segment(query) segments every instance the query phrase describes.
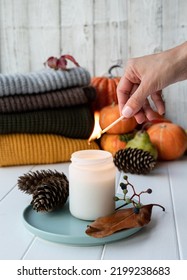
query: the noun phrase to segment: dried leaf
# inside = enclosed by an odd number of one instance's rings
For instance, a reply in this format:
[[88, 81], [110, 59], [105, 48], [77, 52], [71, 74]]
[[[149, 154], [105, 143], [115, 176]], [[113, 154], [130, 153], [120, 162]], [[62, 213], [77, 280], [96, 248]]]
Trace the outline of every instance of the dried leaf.
[[80, 66], [76, 60], [75, 60], [73, 56], [67, 54], [62, 56], [61, 55], [60, 60], [62, 57], [71, 61], [72, 62], [78, 67]]
[[[93, 237], [100, 238], [108, 236], [116, 232], [127, 229], [141, 227], [149, 223], [151, 219], [152, 209], [152, 207], [157, 204], [150, 204], [142, 206], [139, 210], [139, 213], [134, 213], [134, 207], [132, 208], [128, 208], [120, 210], [119, 210], [108, 216], [97, 218], [94, 222], [89, 225], [86, 231], [86, 234]], [[158, 205], [156, 205], [162, 207], [163, 211], [165, 210], [162, 206]]]
[[58, 59], [57, 68], [59, 69], [66, 70], [67, 66], [67, 60], [66, 60], [64, 55], [62, 56]]
[[78, 67], [80, 66], [76, 60], [75, 60], [73, 56], [67, 54], [65, 55], [60, 56], [60, 58], [54, 57], [53, 56], [49, 57], [45, 63], [44, 64], [44, 65], [54, 69], [55, 70], [61, 69], [62, 70], [67, 70], [67, 60], [69, 60], [73, 63]]
[[44, 64], [44, 65], [54, 69], [57, 70], [58, 68], [58, 59], [57, 58], [52, 56], [53, 57], [49, 57], [45, 63]]

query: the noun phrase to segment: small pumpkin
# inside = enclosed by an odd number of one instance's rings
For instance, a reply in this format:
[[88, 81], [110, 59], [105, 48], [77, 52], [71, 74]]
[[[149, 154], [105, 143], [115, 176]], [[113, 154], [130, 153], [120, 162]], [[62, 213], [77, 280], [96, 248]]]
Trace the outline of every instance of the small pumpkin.
[[153, 125], [149, 127], [147, 131], [150, 137], [151, 142], [155, 145], [158, 151], [158, 159], [163, 160], [174, 160], [180, 158], [184, 153], [187, 148], [187, 136], [184, 129], [178, 125], [173, 123], [165, 122], [161, 122], [163, 123], [153, 124]]
[[121, 67], [119, 65], [115, 65], [111, 67], [110, 67], [108, 71], [108, 75], [106, 76], [97, 76], [92, 78], [91, 80], [91, 84], [96, 90], [97, 95], [95, 100], [93, 103], [93, 107], [94, 111], [98, 111], [102, 109], [104, 107], [113, 104], [117, 104], [118, 102], [117, 98], [116, 89], [121, 77], [115, 76], [112, 74], [112, 70], [117, 67]]
[[101, 136], [100, 143], [101, 149], [102, 149], [109, 152], [114, 156], [118, 150], [123, 149], [126, 147], [128, 141], [133, 138], [134, 135], [132, 134], [126, 134], [122, 135], [114, 134], [105, 134]]
[[[109, 105], [111, 106], [107, 106], [101, 109], [100, 113], [99, 122], [101, 129], [103, 129], [110, 125], [110, 124], [116, 120], [120, 117], [120, 114], [118, 105]], [[136, 128], [138, 124], [136, 121], [136, 120], [133, 116], [132, 118], [126, 119], [123, 120], [119, 122], [114, 126], [107, 131], [107, 133], [112, 134], [124, 134], [130, 132]]]

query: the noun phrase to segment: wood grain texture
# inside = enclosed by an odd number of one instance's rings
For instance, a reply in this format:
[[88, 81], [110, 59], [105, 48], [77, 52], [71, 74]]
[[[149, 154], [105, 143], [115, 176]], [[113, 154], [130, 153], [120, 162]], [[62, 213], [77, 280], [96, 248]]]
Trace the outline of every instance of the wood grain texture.
[[[163, 44], [163, 50], [173, 47], [185, 41], [187, 37], [187, 19], [185, 15], [187, 12], [187, 2], [182, 0], [167, 0], [163, 2], [163, 14], [162, 19], [163, 25], [162, 29], [163, 39], [162, 46]], [[165, 102], [166, 106], [166, 116], [178, 124], [187, 129], [187, 121], [186, 123], [187, 115], [186, 105], [187, 103], [187, 81], [182, 82], [178, 83], [168, 87], [168, 88], [164, 89]]]
[[93, 63], [93, 50], [94, 46], [93, 39], [93, 1], [79, 0], [81, 1], [68, 0], [70, 1], [62, 0], [60, 8], [61, 14], [61, 26], [60, 24], [61, 33], [60, 44], [61, 48], [60, 50], [61, 54], [70, 54], [74, 56], [79, 63], [81, 65], [85, 67], [93, 74], [94, 61]]
[[[128, 58], [159, 52], [175, 46], [186, 40], [187, 36], [187, 0], [181, 0], [94, 0], [0, 0], [0, 72], [5, 73], [35, 71], [42, 68], [45, 60], [50, 56], [59, 56], [63, 54], [72, 54], [80, 64], [88, 69], [93, 77], [106, 74], [110, 66], [119, 62], [124, 69]], [[166, 116], [187, 129], [186, 121], [187, 117], [186, 102], [187, 104], [187, 82], [182, 82], [164, 89], [164, 93], [166, 104]], [[117, 70], [116, 75], [122, 75], [124, 70]]]
[[27, 71], [29, 68], [29, 58], [28, 60], [29, 55], [28, 34], [28, 20], [27, 5], [26, 1], [22, 0], [15, 1], [11, 0], [6, 1], [2, 0], [0, 2], [0, 56], [1, 72], [5, 73], [16, 72], [18, 71], [23, 72]]
[[59, 0], [50, 1], [52, 0], [34, 0], [32, 1], [28, 1], [28, 15], [29, 19], [28, 23], [29, 43], [28, 41], [29, 47], [29, 52], [30, 70], [39, 69], [43, 67], [43, 63], [47, 60], [48, 57], [53, 56], [60, 56], [60, 21], [59, 4]]
[[128, 2], [128, 19], [129, 25], [128, 32], [128, 36], [129, 56], [131, 57], [144, 55], [154, 53], [162, 50], [162, 25], [161, 27], [162, 19], [162, 1], [148, 0], [142, 1], [138, 1], [134, 0]]

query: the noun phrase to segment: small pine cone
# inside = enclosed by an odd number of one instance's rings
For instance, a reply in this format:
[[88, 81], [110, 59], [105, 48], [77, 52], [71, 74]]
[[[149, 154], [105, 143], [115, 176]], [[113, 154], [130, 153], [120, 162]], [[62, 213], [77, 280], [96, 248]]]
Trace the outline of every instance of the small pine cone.
[[124, 173], [141, 174], [145, 174], [149, 173], [155, 166], [156, 164], [156, 159], [147, 151], [135, 148], [129, 148], [125, 149], [122, 149], [117, 152], [114, 157], [114, 163], [116, 167], [117, 167], [119, 171], [123, 171]]
[[42, 185], [38, 185], [33, 194], [33, 198], [30, 204], [34, 207], [32, 208], [37, 211], [48, 212], [54, 210], [59, 207], [62, 207], [66, 202], [69, 195], [69, 184], [66, 178], [63, 181], [58, 179], [54, 180], [54, 178], [49, 179], [46, 184], [45, 181]]
[[67, 180], [66, 176], [62, 173], [56, 171], [46, 170], [39, 170], [41, 171], [37, 171], [33, 172], [31, 171], [24, 175], [19, 177], [17, 182], [18, 186], [18, 188], [26, 193], [31, 194], [33, 194], [36, 189], [37, 186], [42, 184], [43, 181], [47, 181], [51, 178], [55, 178], [61, 180]]

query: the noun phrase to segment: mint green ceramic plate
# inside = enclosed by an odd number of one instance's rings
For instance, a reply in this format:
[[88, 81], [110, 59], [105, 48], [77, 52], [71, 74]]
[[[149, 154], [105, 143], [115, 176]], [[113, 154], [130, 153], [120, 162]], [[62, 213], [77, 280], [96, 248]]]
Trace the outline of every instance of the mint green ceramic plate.
[[[69, 211], [69, 206], [68, 201], [64, 206], [64, 207], [58, 210], [48, 213], [41, 213], [34, 211], [31, 205], [26, 207], [23, 213], [23, 221], [25, 226], [28, 230], [34, 234], [39, 237], [50, 241], [72, 245], [83, 246], [88, 246], [101, 245], [119, 240], [126, 238], [139, 231], [142, 228], [137, 228], [126, 230], [120, 231], [109, 236], [102, 238], [96, 238], [88, 236], [85, 232], [86, 228], [92, 222], [78, 219], [72, 216]], [[116, 206], [119, 206], [118, 202]]]

